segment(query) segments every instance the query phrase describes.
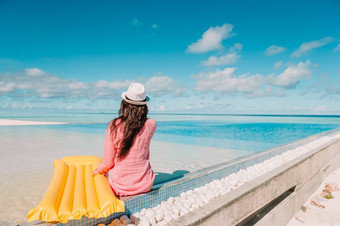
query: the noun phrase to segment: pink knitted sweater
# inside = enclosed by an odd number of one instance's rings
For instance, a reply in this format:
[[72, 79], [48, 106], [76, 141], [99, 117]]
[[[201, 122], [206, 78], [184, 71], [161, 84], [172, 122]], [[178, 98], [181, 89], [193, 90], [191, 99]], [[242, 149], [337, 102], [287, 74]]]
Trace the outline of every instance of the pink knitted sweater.
[[117, 150], [119, 150], [120, 146], [117, 141], [121, 140], [123, 137], [124, 126], [119, 126], [119, 120], [116, 121], [116, 125], [118, 125], [116, 136], [112, 138], [110, 126], [108, 126], [105, 137], [103, 159], [98, 169], [104, 173], [109, 172], [108, 180], [113, 190], [116, 194], [121, 196], [134, 195], [149, 191], [152, 187], [155, 176], [153, 171], [151, 168], [149, 158], [149, 151], [151, 139], [156, 129], [156, 122], [151, 119], [147, 119], [141, 130], [136, 136], [127, 156], [123, 160], [119, 160]]

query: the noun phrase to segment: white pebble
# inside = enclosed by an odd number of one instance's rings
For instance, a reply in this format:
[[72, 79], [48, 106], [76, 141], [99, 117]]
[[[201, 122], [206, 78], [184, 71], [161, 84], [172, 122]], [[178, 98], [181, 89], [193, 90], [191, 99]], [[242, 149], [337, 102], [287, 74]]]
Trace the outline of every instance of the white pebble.
[[138, 225], [145, 226], [150, 226], [150, 220], [149, 222], [148, 218], [144, 217], [142, 217], [141, 216], [140, 221]]
[[146, 209], [144, 208], [140, 211], [141, 215], [145, 215], [146, 211]]
[[220, 195], [220, 193], [218, 189], [217, 189], [213, 191], [215, 197], [219, 197]]
[[152, 208], [152, 209], [155, 213], [160, 210], [161, 210], [161, 205], [158, 205]]
[[166, 215], [165, 214], [164, 221], [169, 223], [169, 221], [170, 223], [173, 219], [172, 215]]
[[168, 206], [170, 204], [168, 202], [164, 201], [162, 201], [161, 204], [161, 206]]
[[193, 204], [191, 208], [196, 209], [200, 207], [196, 204]]
[[182, 192], [180, 196], [182, 200], [186, 200], [187, 199], [186, 195], [187, 194], [183, 192], [183, 194]]
[[175, 204], [176, 202], [180, 202], [181, 200], [181, 198], [180, 197], [176, 197], [174, 198], [175, 202], [174, 200]]
[[155, 217], [157, 221], [157, 222], [162, 221], [164, 218], [164, 213], [161, 211], [158, 212], [157, 211]]
[[162, 221], [157, 224], [160, 226], [166, 226], [168, 223], [166, 221]]
[[192, 196], [193, 195], [193, 191], [192, 190], [188, 190], [186, 193], [187, 198], [188, 196]]
[[150, 226], [150, 222], [144, 221], [142, 222], [141, 222], [137, 225], [140, 226]]
[[183, 207], [186, 209], [189, 209], [191, 207], [191, 203], [190, 205], [189, 202], [188, 203], [187, 201], [183, 203]]
[[150, 214], [151, 215], [148, 215], [146, 216], [151, 225], [155, 225], [156, 224], [156, 220], [155, 216]]
[[192, 196], [192, 197], [189, 198], [188, 201], [189, 202], [192, 204], [196, 202], [196, 198]]
[[172, 211], [177, 215], [181, 214], [180, 213], [180, 208], [177, 206], [173, 206]]
[[145, 213], [146, 216], [150, 215], [155, 216], [155, 212], [151, 209], [147, 209]]
[[175, 220], [179, 218], [179, 215], [175, 214], [174, 215], [173, 213], [172, 218]]
[[162, 210], [164, 213], [168, 212], [172, 212], [172, 210], [171, 206], [164, 206], [163, 208], [162, 206]]
[[178, 206], [176, 207], [180, 208], [182, 207], [182, 201], [178, 202], [176, 202], [175, 201], [174, 206]]
[[166, 201], [170, 204], [173, 204], [175, 200], [173, 197], [171, 197]]
[[188, 210], [184, 209], [181, 209], [180, 214], [180, 216], [182, 216], [188, 213]]

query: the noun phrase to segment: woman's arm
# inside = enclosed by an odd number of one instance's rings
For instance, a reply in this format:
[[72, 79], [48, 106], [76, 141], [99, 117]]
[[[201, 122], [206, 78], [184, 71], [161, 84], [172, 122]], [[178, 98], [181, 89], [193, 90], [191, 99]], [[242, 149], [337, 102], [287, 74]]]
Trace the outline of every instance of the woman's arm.
[[114, 165], [114, 159], [116, 154], [116, 150], [115, 146], [117, 145], [113, 145], [113, 138], [112, 140], [110, 125], [109, 125], [106, 131], [105, 139], [104, 144], [103, 158], [101, 163], [98, 168], [93, 171], [93, 175], [98, 174], [106, 174]]

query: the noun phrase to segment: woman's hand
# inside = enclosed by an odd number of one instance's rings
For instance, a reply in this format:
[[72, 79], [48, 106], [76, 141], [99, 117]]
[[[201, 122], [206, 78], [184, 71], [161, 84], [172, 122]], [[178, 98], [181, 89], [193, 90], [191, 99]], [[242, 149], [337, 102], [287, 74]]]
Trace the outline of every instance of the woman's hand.
[[92, 175], [93, 176], [97, 174], [100, 174], [105, 176], [103, 172], [97, 168], [93, 170]]

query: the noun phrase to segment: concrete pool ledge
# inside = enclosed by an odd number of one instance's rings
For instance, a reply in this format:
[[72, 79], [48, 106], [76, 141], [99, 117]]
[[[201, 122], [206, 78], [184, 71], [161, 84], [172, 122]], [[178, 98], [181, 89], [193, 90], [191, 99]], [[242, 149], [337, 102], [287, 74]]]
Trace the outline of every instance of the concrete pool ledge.
[[[331, 172], [340, 167], [340, 139], [313, 149], [306, 153], [253, 180], [206, 204], [205, 206], [187, 214], [172, 222], [171, 225], [245, 225], [248, 223], [260, 225], [286, 225], [289, 221], [321, 183]], [[258, 212], [266, 207], [273, 201], [286, 192], [287, 196], [277, 204], [272, 207], [270, 211], [264, 214]], [[263, 214], [264, 216], [260, 219], [254, 220], [254, 216]], [[289, 195], [286, 191], [291, 191]]]

